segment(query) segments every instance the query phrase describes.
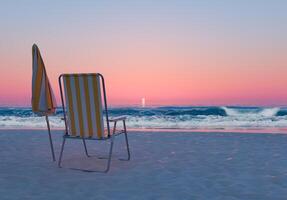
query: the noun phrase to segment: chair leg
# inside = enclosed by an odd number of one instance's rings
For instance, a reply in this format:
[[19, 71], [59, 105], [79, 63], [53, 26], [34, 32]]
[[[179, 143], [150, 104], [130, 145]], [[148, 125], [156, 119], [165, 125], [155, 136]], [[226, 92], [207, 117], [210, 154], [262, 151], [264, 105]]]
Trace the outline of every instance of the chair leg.
[[[111, 134], [113, 134], [112, 138], [114, 136], [116, 129], [117, 123], [115, 120], [113, 128], [113, 133]], [[109, 157], [102, 156], [98, 156], [98, 159], [109, 159]]]
[[53, 161], [55, 162], [56, 161], [55, 156], [53, 144], [52, 139], [50, 128], [49, 120], [47, 115], [45, 116], [46, 118], [46, 120], [48, 132], [50, 145], [52, 156]]
[[[107, 166], [105, 170], [103, 171], [91, 170], [75, 169], [74, 167], [74, 170], [79, 170], [87, 172], [96, 172], [107, 173], [109, 171], [111, 163], [113, 147], [114, 143], [114, 137], [115, 133], [114, 135], [116, 128], [116, 122], [114, 125], [113, 131], [113, 135], [111, 137], [111, 141], [110, 146], [109, 155], [107, 163]], [[60, 154], [58, 163], [58, 167], [61, 168], [61, 162], [64, 149], [65, 142], [66, 138], [64, 136], [63, 141]], [[83, 140], [84, 146], [86, 146], [85, 141], [86, 140]], [[72, 167], [71, 169], [73, 169]]]
[[107, 173], [109, 171], [111, 162], [112, 154], [114, 139], [114, 135], [112, 135], [110, 147], [109, 155], [107, 165], [107, 169], [106, 167], [105, 173]]
[[123, 120], [124, 132], [126, 144], [127, 151], [128, 157], [127, 159], [122, 159], [120, 160], [125, 160], [129, 161], [130, 159], [130, 152], [128, 139], [126, 126], [125, 121], [126, 120]]
[[[105, 170], [104, 171], [92, 170], [87, 170], [74, 168], [70, 168], [70, 169], [83, 171], [86, 172], [92, 172], [107, 173], [109, 171], [111, 163], [112, 155], [114, 140], [114, 134], [111, 138], [111, 142], [110, 146], [109, 155], [107, 163], [107, 166]], [[65, 143], [66, 139], [64, 136], [63, 140], [60, 154], [58, 162], [58, 167], [60, 168], [62, 167], [61, 164], [64, 148]]]
[[103, 173], [107, 173], [109, 171], [111, 163], [112, 155], [114, 140], [114, 136], [115, 135], [111, 136], [111, 142], [110, 146], [109, 155], [107, 163], [107, 166], [105, 170], [104, 171], [94, 170], [88, 170], [75, 168], [71, 168], [71, 169], [76, 170], [78, 170], [86, 172], [92, 172]]
[[64, 147], [66, 139], [67, 138], [63, 137], [63, 142], [62, 143], [61, 150], [58, 162], [58, 167], [61, 168], [62, 154], [63, 156]]
[[82, 139], [83, 141], [84, 147], [86, 156], [89, 157], [91, 156], [88, 154], [87, 146], [84, 138]]

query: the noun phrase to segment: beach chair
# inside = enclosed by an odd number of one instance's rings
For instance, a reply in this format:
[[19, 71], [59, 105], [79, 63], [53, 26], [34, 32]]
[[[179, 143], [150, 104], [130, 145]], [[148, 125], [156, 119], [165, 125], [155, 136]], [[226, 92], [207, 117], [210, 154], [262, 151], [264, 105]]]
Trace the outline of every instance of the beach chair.
[[[101, 171], [77, 169], [90, 172], [109, 172], [111, 162], [114, 140], [115, 137], [124, 133], [127, 152], [127, 159], [121, 159], [124, 160], [130, 160], [130, 153], [125, 118], [126, 117], [118, 117], [111, 120], [108, 115], [106, 94], [104, 78], [101, 74], [95, 73], [89, 73], [87, 74], [63, 74], [59, 76], [59, 84], [65, 124], [65, 132], [63, 136], [63, 141], [59, 158], [58, 165], [60, 168], [66, 139], [77, 139], [82, 140], [86, 156], [90, 156], [87, 149], [86, 140], [110, 140], [110, 145], [106, 168]], [[122, 122], [123, 128], [122, 130], [117, 129], [117, 123]], [[110, 123], [113, 123], [113, 129], [110, 128]]]
[[56, 110], [56, 102], [47, 74], [43, 60], [41, 56], [40, 51], [36, 44], [35, 43], [32, 47], [32, 98], [31, 102], [32, 106], [32, 110], [36, 115], [41, 116], [45, 116], [46, 121], [47, 125], [49, 139], [52, 156], [53, 161], [55, 161], [55, 156], [49, 121], [49, 116], [55, 114]]

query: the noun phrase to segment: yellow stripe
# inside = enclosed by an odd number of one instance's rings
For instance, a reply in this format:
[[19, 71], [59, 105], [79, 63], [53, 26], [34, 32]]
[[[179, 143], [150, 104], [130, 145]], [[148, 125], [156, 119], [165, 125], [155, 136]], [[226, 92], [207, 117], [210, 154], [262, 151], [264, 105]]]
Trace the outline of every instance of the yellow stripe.
[[46, 96], [47, 106], [47, 110], [49, 113], [53, 112], [54, 106], [55, 108], [54, 103], [52, 97], [51, 85], [50, 85], [47, 74], [46, 70], [44, 67], [44, 72], [46, 84]]
[[36, 55], [33, 56], [37, 56], [37, 64], [38, 66], [36, 74], [36, 81], [34, 87], [34, 97], [32, 105], [34, 111], [39, 111], [39, 105], [40, 95], [42, 83], [43, 70], [43, 66], [41, 61], [41, 57], [39, 51], [37, 51]]
[[76, 136], [76, 132], [74, 116], [73, 105], [73, 101], [71, 87], [70, 77], [68, 76], [64, 76], [64, 79], [66, 83], [66, 89], [68, 100], [69, 112], [70, 120], [71, 130], [71, 134], [74, 136]]
[[50, 108], [53, 110], [55, 110], [56, 105], [54, 100], [53, 97], [52, 89], [50, 84], [48, 81], [48, 84], [49, 88], [48, 86], [49, 92], [49, 99], [51, 104]]
[[89, 136], [92, 137], [93, 135], [93, 130], [91, 114], [90, 96], [89, 92], [88, 83], [88, 76], [86, 75], [83, 76], [84, 84], [85, 95], [86, 103], [85, 101], [86, 105], [86, 111], [88, 123], [88, 128]]
[[83, 116], [82, 108], [81, 97], [79, 81], [79, 76], [77, 75], [74, 76], [75, 80], [76, 96], [77, 102], [78, 118], [80, 130], [80, 136], [83, 137], [84, 137], [84, 133]]
[[95, 105], [96, 122], [97, 126], [97, 135], [100, 139], [102, 135], [101, 131], [102, 133], [102, 128], [100, 112], [100, 105], [98, 89], [98, 83], [96, 77], [97, 76], [92, 76], [93, 84], [94, 99]]
[[46, 77], [46, 95], [47, 107], [48, 111], [51, 111], [52, 109], [52, 101], [51, 98], [52, 100], [51, 94], [50, 87], [49, 83], [47, 79], [47, 75]]

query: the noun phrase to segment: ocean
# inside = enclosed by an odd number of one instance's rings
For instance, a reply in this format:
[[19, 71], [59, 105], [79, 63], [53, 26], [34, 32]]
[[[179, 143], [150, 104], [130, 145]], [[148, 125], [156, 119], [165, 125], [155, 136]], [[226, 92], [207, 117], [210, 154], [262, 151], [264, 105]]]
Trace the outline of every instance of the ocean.
[[[208, 106], [204, 107], [182, 106], [166, 106], [162, 107], [147, 107], [143, 108], [139, 107], [113, 107], [109, 108], [109, 117], [126, 116], [127, 118], [127, 127], [134, 129], [178, 129], [187, 130], [191, 129], [202, 130], [209, 130], [213, 129], [226, 130], [235, 129], [237, 130], [270, 129], [278, 130], [287, 128], [287, 107], [241, 107], [229, 106], [223, 107]], [[2, 107], [0, 110], [0, 128], [46, 128], [46, 123], [43, 117], [39, 117], [32, 112], [30, 108], [8, 107]], [[63, 128], [64, 124], [62, 120], [63, 114], [62, 109], [58, 107], [56, 114], [50, 117], [51, 127], [56, 128]]]

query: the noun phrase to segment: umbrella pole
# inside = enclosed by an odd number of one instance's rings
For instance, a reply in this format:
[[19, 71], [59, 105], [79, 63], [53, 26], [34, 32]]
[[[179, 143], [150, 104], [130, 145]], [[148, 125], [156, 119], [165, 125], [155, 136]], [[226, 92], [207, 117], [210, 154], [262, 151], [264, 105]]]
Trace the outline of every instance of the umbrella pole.
[[53, 161], [56, 161], [55, 156], [53, 145], [52, 138], [51, 134], [49, 121], [48, 116], [49, 115], [45, 115], [46, 120], [47, 124], [47, 126], [49, 138], [51, 150]]

